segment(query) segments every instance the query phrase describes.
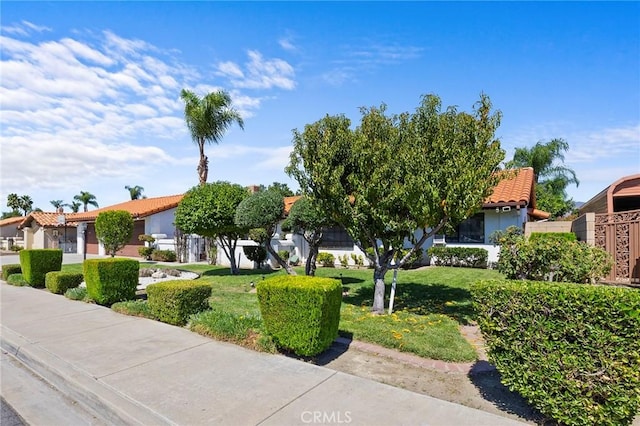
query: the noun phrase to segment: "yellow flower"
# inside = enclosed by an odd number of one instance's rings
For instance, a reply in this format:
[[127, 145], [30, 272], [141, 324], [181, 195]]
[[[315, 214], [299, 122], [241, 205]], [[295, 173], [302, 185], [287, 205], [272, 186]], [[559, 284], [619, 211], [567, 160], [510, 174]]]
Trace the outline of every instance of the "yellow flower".
[[395, 331], [392, 331], [392, 334], [394, 338], [398, 340], [402, 339], [403, 335], [402, 334]]

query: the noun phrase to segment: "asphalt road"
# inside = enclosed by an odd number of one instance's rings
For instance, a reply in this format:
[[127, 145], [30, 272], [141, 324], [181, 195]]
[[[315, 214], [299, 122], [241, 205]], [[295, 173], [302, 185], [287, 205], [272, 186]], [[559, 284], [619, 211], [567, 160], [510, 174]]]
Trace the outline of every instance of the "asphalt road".
[[3, 426], [25, 426], [26, 424], [15, 411], [4, 399], [0, 397], [0, 409], [1, 415], [0, 424]]

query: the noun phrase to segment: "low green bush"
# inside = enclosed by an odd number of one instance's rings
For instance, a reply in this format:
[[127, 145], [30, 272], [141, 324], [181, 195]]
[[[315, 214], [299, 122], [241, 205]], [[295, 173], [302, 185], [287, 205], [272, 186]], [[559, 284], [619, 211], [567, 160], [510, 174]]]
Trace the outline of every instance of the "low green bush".
[[117, 258], [108, 258], [104, 259], [89, 259], [84, 261], [83, 265], [83, 269], [87, 290], [88, 297], [99, 304], [109, 306], [116, 302], [135, 299], [135, 294], [139, 279], [139, 262], [133, 259]]
[[52, 271], [47, 273], [45, 277], [45, 287], [51, 292], [57, 294], [64, 294], [68, 289], [77, 287], [83, 282], [83, 275], [80, 273], [76, 273], [56, 271]]
[[487, 266], [488, 254], [487, 250], [482, 248], [466, 247], [445, 247], [435, 246], [428, 249], [428, 253], [431, 258], [431, 264], [438, 266], [455, 266], [479, 268]]
[[24, 279], [33, 287], [45, 287], [45, 276], [47, 272], [56, 271], [61, 271], [63, 253], [61, 249], [28, 249], [20, 251], [20, 263]]
[[21, 274], [22, 270], [20, 264], [4, 264], [6, 265], [2, 265], [2, 279], [7, 282], [8, 277], [13, 274]]
[[151, 255], [151, 259], [154, 261], [169, 262], [175, 262], [177, 259], [176, 253], [174, 251], [170, 250], [154, 250]]
[[267, 250], [263, 246], [259, 245], [257, 246], [244, 246], [243, 251], [245, 255], [249, 260], [257, 263], [260, 268], [262, 264], [267, 258]]
[[320, 266], [327, 267], [335, 267], [335, 257], [332, 253], [326, 252], [319, 252], [317, 256], [316, 261], [322, 265]]
[[16, 286], [28, 286], [29, 284], [24, 278], [22, 274], [20, 273], [16, 273], [8, 276], [7, 280], [6, 280], [8, 284]]
[[[401, 269], [413, 269], [418, 267], [422, 265], [422, 260], [424, 251], [420, 248], [416, 250], [402, 266]], [[399, 261], [405, 256], [406, 256], [410, 249], [400, 249], [396, 254], [395, 258]]]
[[65, 297], [71, 300], [82, 301], [88, 302], [92, 300], [87, 296], [87, 291], [86, 287], [77, 287], [75, 288], [71, 288], [67, 290], [64, 294]]
[[119, 313], [132, 316], [136, 316], [155, 320], [156, 318], [151, 312], [148, 302], [145, 300], [130, 300], [128, 301], [118, 302], [114, 303], [111, 307], [112, 310]]
[[144, 258], [146, 260], [152, 260], [152, 256], [155, 250], [153, 247], [148, 247], [144, 246], [138, 248], [138, 252], [140, 256]]
[[316, 355], [329, 348], [337, 336], [342, 298], [342, 286], [339, 280], [306, 276], [275, 276], [258, 283], [257, 290], [261, 314], [267, 331], [278, 346], [290, 350], [299, 355], [306, 356]]
[[195, 281], [183, 280], [171, 280], [150, 285], [146, 288], [149, 306], [151, 313], [161, 321], [175, 325], [185, 325], [190, 315], [191, 315], [209, 308], [208, 302], [212, 289], [210, 284]]
[[577, 241], [577, 235], [571, 232], [534, 232], [530, 234], [529, 239], [531, 241], [545, 240], [556, 241]]
[[262, 321], [259, 316], [248, 314], [241, 315], [234, 312], [228, 312], [221, 310], [208, 310], [191, 316], [190, 329], [204, 335], [231, 342], [240, 343], [252, 334], [259, 332], [262, 327]]
[[497, 241], [501, 243], [497, 269], [509, 279], [520, 279], [583, 283], [595, 283], [610, 272], [613, 264], [612, 256], [601, 248], [590, 246], [586, 243], [563, 238], [547, 237], [546, 236], [530, 239], [512, 233]]
[[490, 359], [501, 373], [503, 383], [520, 394], [544, 414], [565, 425], [629, 425], [640, 407], [640, 292], [636, 289], [541, 282], [491, 280], [478, 282], [470, 287], [478, 324], [486, 342]]

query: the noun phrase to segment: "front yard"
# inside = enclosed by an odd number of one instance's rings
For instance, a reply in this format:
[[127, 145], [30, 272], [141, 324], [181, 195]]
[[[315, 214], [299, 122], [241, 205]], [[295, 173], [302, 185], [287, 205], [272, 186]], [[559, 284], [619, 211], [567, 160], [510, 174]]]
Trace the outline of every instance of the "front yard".
[[[358, 340], [365, 341], [434, 359], [463, 362], [476, 360], [476, 352], [459, 332], [459, 324], [465, 324], [473, 320], [469, 285], [477, 280], [502, 277], [498, 272], [491, 270], [439, 267], [430, 267], [417, 270], [399, 270], [393, 315], [371, 315], [370, 310], [373, 294], [372, 270], [366, 269], [319, 268], [316, 275], [342, 280], [344, 293], [341, 311], [340, 334]], [[202, 275], [200, 279], [210, 284], [213, 290], [210, 303], [213, 310], [224, 315], [224, 320], [210, 316], [199, 317], [197, 326], [191, 327], [196, 331], [220, 338], [228, 337], [237, 343], [255, 346], [256, 334], [260, 334], [260, 312], [254, 286], [267, 277], [276, 274], [284, 274], [284, 271], [242, 270], [238, 276], [230, 275], [228, 268], [204, 265], [180, 265], [181, 269], [197, 272]], [[62, 270], [79, 272], [81, 265], [64, 265]], [[245, 336], [252, 342], [245, 342], [238, 338], [243, 328], [247, 328]], [[386, 279], [389, 287], [394, 273], [388, 272]], [[304, 274], [303, 268], [298, 268], [297, 273]], [[121, 312], [129, 310], [125, 304]]]

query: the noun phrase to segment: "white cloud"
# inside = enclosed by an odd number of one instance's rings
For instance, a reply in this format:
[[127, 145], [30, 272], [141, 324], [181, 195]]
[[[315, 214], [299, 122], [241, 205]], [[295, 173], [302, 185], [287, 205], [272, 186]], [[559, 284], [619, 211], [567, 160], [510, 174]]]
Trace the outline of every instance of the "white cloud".
[[265, 89], [278, 88], [287, 90], [291, 90], [295, 88], [296, 84], [293, 79], [295, 72], [292, 66], [287, 62], [281, 59], [265, 59], [259, 51], [249, 50], [247, 53], [249, 60], [245, 65], [246, 71], [243, 72], [241, 67], [237, 64], [232, 62], [222, 62], [218, 64], [218, 75], [228, 78], [231, 84], [236, 88], [255, 89]]
[[282, 49], [289, 51], [296, 51], [297, 47], [292, 42], [290, 37], [284, 37], [280, 39], [279, 38], [278, 43]]
[[6, 26], [2, 27], [2, 31], [11, 34], [25, 36], [29, 35], [31, 33], [36, 32], [41, 33], [39, 32], [51, 31], [51, 29], [47, 27], [34, 24], [28, 21], [23, 20], [21, 23]]

